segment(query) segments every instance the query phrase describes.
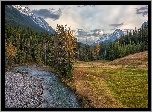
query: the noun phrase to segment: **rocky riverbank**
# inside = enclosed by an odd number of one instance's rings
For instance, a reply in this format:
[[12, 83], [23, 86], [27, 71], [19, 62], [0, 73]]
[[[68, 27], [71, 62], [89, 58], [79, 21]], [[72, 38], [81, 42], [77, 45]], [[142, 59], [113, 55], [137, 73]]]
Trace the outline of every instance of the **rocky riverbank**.
[[34, 65], [27, 65], [25, 66], [16, 66], [11, 69], [11, 71], [9, 71], [5, 72], [5, 108], [83, 108], [79, 104], [75, 94], [73, 94], [71, 90], [62, 82], [58, 76], [50, 71], [49, 72], [42, 68], [38, 68]]
[[42, 80], [34, 76], [30, 76], [30, 75], [20, 71], [10, 71], [5, 73], [5, 108], [41, 108], [41, 104], [43, 103], [43, 96], [42, 98], [43, 91]]

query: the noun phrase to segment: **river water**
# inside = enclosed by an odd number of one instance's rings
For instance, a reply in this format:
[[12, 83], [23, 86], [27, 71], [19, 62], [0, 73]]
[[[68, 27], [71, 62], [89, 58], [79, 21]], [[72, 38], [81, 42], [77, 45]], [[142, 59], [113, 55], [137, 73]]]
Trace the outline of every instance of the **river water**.
[[76, 98], [76, 95], [72, 93], [68, 87], [62, 82], [61, 81], [57, 75], [51, 72], [45, 71], [44, 69], [34, 68], [35, 65], [28, 65], [26, 66], [21, 66], [13, 67], [14, 70], [21, 70], [27, 72], [28, 72], [29, 75], [37, 76], [38, 78], [42, 79], [43, 87], [44, 88], [43, 95], [44, 101], [41, 106], [43, 108], [82, 108], [79, 104]]

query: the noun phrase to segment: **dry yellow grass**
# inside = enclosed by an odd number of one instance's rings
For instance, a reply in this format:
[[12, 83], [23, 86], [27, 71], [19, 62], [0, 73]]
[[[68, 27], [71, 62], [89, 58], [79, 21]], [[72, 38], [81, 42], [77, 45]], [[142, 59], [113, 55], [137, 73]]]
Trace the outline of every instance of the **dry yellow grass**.
[[135, 67], [139, 66], [146, 67], [148, 63], [148, 51], [144, 51], [146, 52], [143, 52], [132, 54], [122, 58], [114, 60], [115, 61], [110, 62], [110, 64], [115, 65], [120, 65], [124, 66], [128, 65], [137, 66]]

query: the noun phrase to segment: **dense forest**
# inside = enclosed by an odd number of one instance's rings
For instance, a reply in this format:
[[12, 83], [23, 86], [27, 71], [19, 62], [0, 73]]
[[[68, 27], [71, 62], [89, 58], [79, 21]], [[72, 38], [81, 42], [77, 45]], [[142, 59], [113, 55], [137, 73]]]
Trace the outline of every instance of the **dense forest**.
[[57, 29], [55, 34], [52, 35], [45, 32], [36, 32], [28, 28], [26, 29], [22, 29], [18, 27], [14, 27], [7, 24], [5, 24], [5, 66], [6, 68], [10, 68], [13, 64], [21, 64], [33, 62], [38, 63], [42, 63], [46, 65], [50, 65], [51, 66], [60, 72], [60, 73], [70, 77], [70, 75], [72, 68], [72, 64], [74, 59], [75, 49], [74, 49], [76, 45], [76, 39], [72, 34], [70, 30], [71, 29], [66, 29], [61, 25], [57, 25]]
[[127, 30], [127, 35], [124, 36], [114, 42], [113, 42], [106, 44], [101, 44], [100, 47], [100, 51], [99, 53], [100, 59], [112, 60], [126, 56], [130, 54], [133, 54], [138, 52], [142, 52], [148, 50], [148, 26], [145, 26], [140, 29], [136, 30], [136, 28], [134, 29], [132, 33], [128, 31]]
[[114, 42], [106, 43], [96, 44], [96, 46], [90, 46], [86, 44], [85, 46], [77, 46], [79, 50], [79, 55], [78, 60], [85, 61], [102, 60], [112, 60], [126, 56], [130, 54], [133, 54], [138, 52], [142, 52], [148, 50], [148, 26], [145, 26], [140, 29], [136, 30], [138, 29], [133, 30], [133, 32], [129, 31], [127, 31], [127, 35], [124, 36], [119, 39], [118, 39]]
[[45, 32], [38, 32], [34, 31], [29, 28], [23, 29], [19, 27], [15, 26], [9, 26], [11, 25], [5, 23], [5, 68], [8, 69], [13, 65], [16, 64], [21, 64], [33, 62], [36, 63], [43, 63], [44, 65], [48, 65], [52, 67], [56, 70], [60, 72], [63, 76], [70, 77], [72, 76], [71, 72], [73, 68], [73, 62], [77, 60], [84, 61], [89, 61], [105, 59], [106, 60], [112, 60], [123, 57], [127, 55], [148, 50], [148, 26], [146, 26], [137, 31], [135, 27], [135, 29], [132, 33], [128, 31], [127, 30], [127, 35], [124, 36], [114, 42], [111, 42], [106, 44], [102, 43], [100, 44], [96, 44], [96, 46], [90, 46], [86, 43], [83, 47], [73, 35], [70, 29], [67, 28], [62, 25], [57, 25], [56, 31], [55, 34], [49, 34]]

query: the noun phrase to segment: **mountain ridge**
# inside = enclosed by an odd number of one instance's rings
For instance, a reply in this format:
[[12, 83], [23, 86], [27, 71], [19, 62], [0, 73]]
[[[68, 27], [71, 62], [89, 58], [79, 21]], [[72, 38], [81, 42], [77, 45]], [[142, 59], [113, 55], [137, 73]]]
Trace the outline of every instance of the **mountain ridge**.
[[55, 30], [50, 26], [49, 25], [42, 17], [39, 17], [33, 14], [28, 7], [23, 7], [20, 5], [6, 5], [5, 8], [5, 19], [6, 23], [8, 23], [14, 26], [20, 26], [26, 28], [28, 27], [34, 30], [40, 31], [44, 32], [43, 31], [47, 32], [51, 34], [55, 33]]
[[[115, 31], [113, 33], [109, 34], [103, 34], [97, 41], [93, 42], [94, 43], [90, 45], [93, 46], [95, 46], [98, 42], [99, 44], [104, 43], [113, 42], [118, 39], [122, 37], [121, 36], [125, 35], [123, 31], [119, 29], [115, 29]], [[144, 22], [143, 22], [140, 29], [142, 29], [144, 27], [148, 26], [148, 20]]]
[[99, 43], [103, 43], [114, 42], [117, 38], [118, 40], [121, 36], [125, 35], [122, 30], [118, 29], [116, 29], [113, 33], [109, 34], [104, 34], [96, 41], [91, 45], [94, 46], [98, 43], [101, 44]]

